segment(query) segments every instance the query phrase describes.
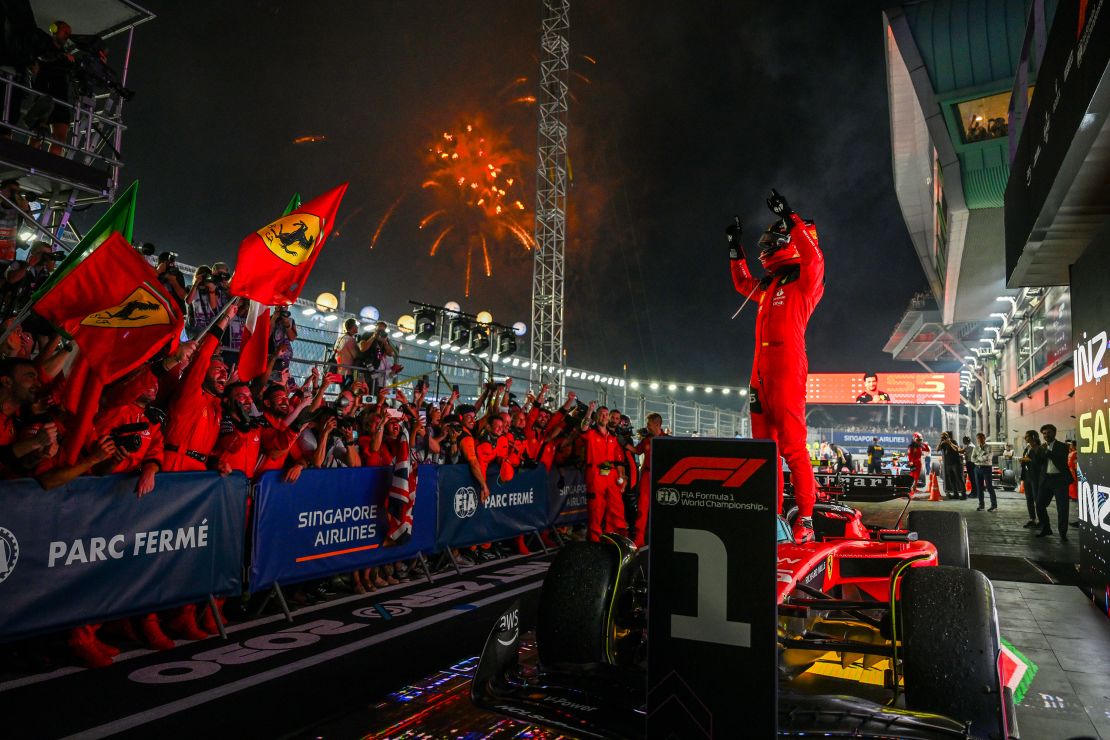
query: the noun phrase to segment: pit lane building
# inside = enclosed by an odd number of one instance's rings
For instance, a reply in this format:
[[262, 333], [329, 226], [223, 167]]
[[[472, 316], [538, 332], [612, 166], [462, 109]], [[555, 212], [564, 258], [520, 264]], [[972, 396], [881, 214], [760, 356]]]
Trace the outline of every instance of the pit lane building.
[[1110, 105], [1110, 14], [1103, 0], [1068, 2], [1006, 0], [932, 1], [891, 5], [884, 13], [894, 178], [898, 199], [930, 288], [906, 313], [885, 347], [896, 357], [923, 362], [960, 359], [964, 396], [974, 430], [1021, 447], [1020, 434], [1048, 422], [1058, 426], [1058, 437], [1077, 439], [1081, 575], [1104, 610], [1110, 612], [1110, 530], [1098, 492], [1110, 483], [1110, 341], [1110, 132], [1106, 123]]
[[[1058, 425], [1061, 438], [1075, 435], [1071, 348], [1071, 300], [1066, 267], [1078, 255], [1057, 236], [1044, 238], [1012, 233], [1008, 190], [1030, 99], [1036, 104], [1042, 61], [1049, 58], [1045, 40], [1058, 6], [1077, 7], [1051, 0], [982, 0], [978, 2], [935, 0], [892, 5], [883, 11], [893, 168], [897, 197], [929, 287], [906, 312], [884, 349], [896, 357], [931, 366], [959, 364], [966, 417], [960, 428], [986, 432], [988, 439], [1013, 442], [1019, 451], [1021, 434], [1049, 421]], [[1040, 97], [1053, 97], [1051, 79]], [[1056, 230], [1074, 228], [1074, 220], [1059, 224]], [[1088, 12], [1102, 5], [1090, 2]]]

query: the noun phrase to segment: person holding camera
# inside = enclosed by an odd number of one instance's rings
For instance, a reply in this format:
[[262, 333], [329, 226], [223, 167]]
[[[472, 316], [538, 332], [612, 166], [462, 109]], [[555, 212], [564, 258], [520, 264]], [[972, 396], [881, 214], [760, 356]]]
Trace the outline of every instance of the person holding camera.
[[44, 284], [60, 260], [65, 258], [66, 253], [55, 249], [47, 242], [39, 241], [31, 246], [26, 260], [13, 260], [4, 272], [4, 284], [3, 316], [10, 316], [15, 314], [26, 305], [33, 293]]
[[402, 366], [394, 364], [393, 359], [397, 353], [389, 338], [387, 325], [380, 321], [376, 325], [374, 331], [358, 343], [356, 363], [368, 369], [372, 393], [376, 393], [378, 389], [388, 385], [391, 377], [400, 372]]
[[160, 254], [156, 268], [156, 272], [160, 283], [179, 305], [183, 311], [186, 306], [186, 298], [188, 294], [185, 285], [185, 279], [183, 274], [177, 266], [176, 261], [178, 256], [176, 252], [165, 251]]
[[222, 397], [223, 414], [221, 421], [220, 435], [212, 454], [214, 468], [222, 475], [226, 475], [233, 471], [243, 472], [249, 479], [254, 477], [262, 453], [262, 433], [260, 420], [252, 415], [253, 400], [248, 383], [238, 381], [227, 384]]
[[32, 88], [41, 94], [32, 98], [24, 113], [24, 125], [38, 135], [32, 144], [43, 148], [45, 135], [49, 135], [55, 141], [48, 148], [49, 152], [57, 156], [64, 156], [67, 150], [63, 144], [67, 139], [73, 116], [75, 59], [71, 39], [72, 29], [64, 20], [57, 20], [50, 24], [48, 35], [39, 33], [40, 42], [35, 61], [31, 64]]
[[273, 382], [279, 379], [283, 371], [289, 370], [293, 356], [293, 343], [297, 338], [297, 332], [296, 323], [289, 308], [285, 306], [279, 306], [273, 310], [273, 321], [268, 342], [269, 357], [273, 358], [270, 378]]
[[[28, 201], [20, 187], [20, 181], [16, 179], [7, 179], [0, 182], [0, 192], [6, 200], [0, 200], [0, 268], [5, 268], [15, 260], [18, 247], [18, 237], [24, 218], [31, 218], [31, 211]], [[15, 203], [15, 208], [8, 203]]]
[[94, 425], [93, 441], [110, 434], [119, 452], [116, 457], [94, 469], [94, 473], [100, 475], [139, 472], [135, 490], [139, 498], [153, 491], [155, 486], [155, 474], [162, 469], [164, 458], [164, 443], [162, 431], [163, 412], [151, 406], [158, 395], [159, 381], [149, 365], [143, 365], [105, 390], [106, 407], [98, 416]]

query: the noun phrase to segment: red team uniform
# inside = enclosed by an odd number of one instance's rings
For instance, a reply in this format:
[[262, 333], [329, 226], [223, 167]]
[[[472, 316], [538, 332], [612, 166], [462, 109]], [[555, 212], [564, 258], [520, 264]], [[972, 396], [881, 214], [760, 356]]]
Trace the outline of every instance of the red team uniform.
[[[784, 199], [774, 191], [767, 204], [783, 221], [772, 225], [760, 240], [762, 251], [759, 259], [768, 273], [762, 280], [752, 276], [739, 244], [739, 226], [729, 228], [731, 276], [737, 291], [758, 302], [754, 358], [750, 381], [752, 433], [754, 438], [775, 440], [790, 469], [800, 525], [811, 530], [810, 520], [815, 499], [816, 485], [806, 444], [805, 390], [808, 367], [805, 332], [808, 321], [824, 291], [824, 263], [815, 228], [790, 210]], [[783, 490], [782, 470], [780, 465], [777, 472], [778, 503], [781, 514]], [[806, 537], [813, 534], [795, 525], [796, 533]]]

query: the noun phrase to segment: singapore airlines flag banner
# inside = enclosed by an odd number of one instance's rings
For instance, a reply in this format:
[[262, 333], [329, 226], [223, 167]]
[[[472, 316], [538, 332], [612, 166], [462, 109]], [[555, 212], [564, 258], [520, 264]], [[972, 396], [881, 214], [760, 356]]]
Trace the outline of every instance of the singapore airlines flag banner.
[[650, 553], [647, 738], [735, 737], [739, 727], [746, 737], [774, 737], [777, 723], [776, 482], [777, 448], [772, 441], [663, 437], [652, 442], [652, 495], [650, 519]]

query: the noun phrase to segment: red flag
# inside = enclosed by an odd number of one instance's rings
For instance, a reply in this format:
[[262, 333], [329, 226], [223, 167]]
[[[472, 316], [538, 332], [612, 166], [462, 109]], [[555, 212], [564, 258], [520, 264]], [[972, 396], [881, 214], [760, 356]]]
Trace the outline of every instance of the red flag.
[[249, 382], [266, 372], [268, 360], [268, 346], [270, 330], [271, 308], [251, 299], [243, 326], [238, 371], [238, 376], [242, 381]]
[[143, 256], [117, 233], [113, 234], [78, 263], [33, 305], [34, 312], [74, 339], [93, 375], [104, 385], [128, 372], [149, 359], [166, 344], [175, 345], [183, 324], [182, 313], [160, 284], [155, 273]]
[[241, 242], [235, 272], [230, 283], [230, 292], [235, 295], [248, 297], [268, 306], [292, 304], [299, 296], [328, 236], [334, 227], [336, 213], [347, 187], [344, 183], [251, 234]]

